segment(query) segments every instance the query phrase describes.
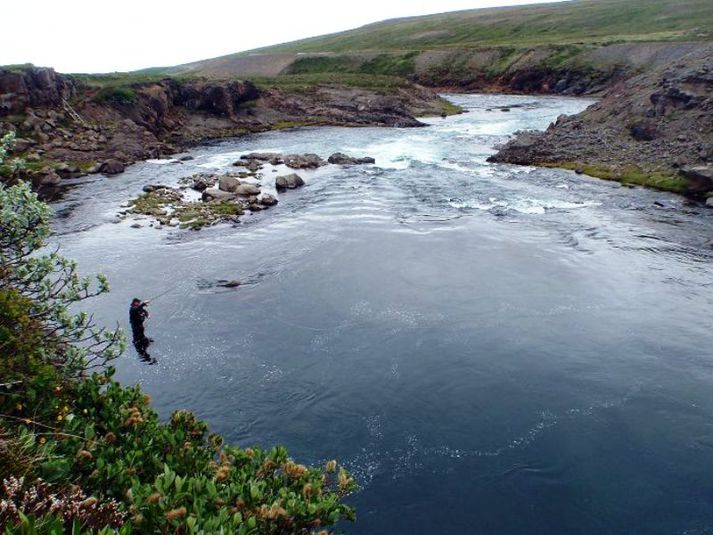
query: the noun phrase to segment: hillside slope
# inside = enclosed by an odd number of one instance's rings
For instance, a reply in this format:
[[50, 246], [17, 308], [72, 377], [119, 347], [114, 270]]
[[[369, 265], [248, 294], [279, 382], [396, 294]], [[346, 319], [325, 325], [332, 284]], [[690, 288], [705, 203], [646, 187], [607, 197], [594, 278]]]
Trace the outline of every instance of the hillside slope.
[[336, 73], [355, 73], [405, 76], [426, 85], [474, 90], [489, 90], [575, 94], [596, 93], [633, 74], [674, 61], [694, 51], [702, 42], [713, 41], [713, 3], [709, 0], [683, 0], [676, 2], [657, 0], [573, 0], [559, 3], [473, 10], [385, 21], [340, 33], [317, 37], [174, 67], [167, 71], [221, 78], [236, 76]]
[[256, 50], [261, 53], [350, 52], [362, 50], [414, 50], [504, 45], [513, 46], [522, 45], [565, 44], [676, 40], [689, 41], [713, 39], [713, 6], [709, 0], [681, 0], [674, 2], [666, 0], [575, 0], [566, 2], [470, 10], [384, 21], [344, 32], [302, 40]]

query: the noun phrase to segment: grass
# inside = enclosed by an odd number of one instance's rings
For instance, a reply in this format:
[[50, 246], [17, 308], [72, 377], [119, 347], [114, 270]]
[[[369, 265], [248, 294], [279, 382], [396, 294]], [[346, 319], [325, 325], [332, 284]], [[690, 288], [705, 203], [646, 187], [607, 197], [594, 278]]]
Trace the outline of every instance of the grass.
[[167, 214], [165, 208], [173, 201], [166, 196], [158, 192], [154, 191], [154, 192], [143, 193], [130, 202], [132, 213], [154, 216], [162, 216]]
[[7, 71], [17, 73], [21, 73], [26, 71], [35, 67], [33, 63], [27, 63], [23, 64], [13, 64], [0, 66], [0, 71]]
[[199, 202], [191, 202], [177, 207], [173, 215], [180, 223], [180, 228], [197, 230], [206, 226], [219, 222], [235, 218], [243, 213], [242, 207], [237, 204], [230, 202], [207, 203]]
[[374, 90], [388, 94], [392, 94], [412, 85], [409, 81], [403, 78], [392, 76], [375, 75], [359, 73], [330, 73], [291, 74], [272, 77], [258, 77], [252, 79], [258, 87], [269, 89], [280, 89], [298, 92], [312, 92], [320, 85], [328, 85], [352, 87]]
[[631, 166], [618, 169], [592, 164], [582, 164], [575, 162], [556, 162], [538, 164], [546, 167], [561, 168], [580, 171], [587, 175], [606, 180], [616, 181], [626, 185], [637, 185], [680, 194], [686, 193], [688, 182], [685, 178], [673, 172], [661, 171], [645, 171], [637, 167]]
[[385, 21], [344, 32], [263, 48], [253, 52], [267, 53], [310, 52], [347, 52], [371, 50], [400, 51], [461, 47], [483, 46], [594, 43], [600, 44], [621, 41], [673, 41], [710, 40], [713, 36], [713, 4], [708, 0], [682, 0], [675, 2], [664, 0], [578, 0], [569, 2], [465, 11]]
[[231, 220], [244, 212], [239, 204], [227, 201], [217, 202], [204, 202], [200, 201], [184, 202], [180, 193], [169, 189], [161, 189], [142, 194], [131, 202], [131, 213], [146, 215], [154, 217], [162, 224], [168, 224], [177, 219], [180, 228], [196, 230], [216, 223]]

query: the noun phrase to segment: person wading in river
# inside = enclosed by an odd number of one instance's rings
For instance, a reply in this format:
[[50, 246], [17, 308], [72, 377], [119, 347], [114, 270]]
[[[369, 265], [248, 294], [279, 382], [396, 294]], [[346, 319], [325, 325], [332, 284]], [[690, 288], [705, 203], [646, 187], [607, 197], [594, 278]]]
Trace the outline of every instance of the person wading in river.
[[131, 303], [130, 307], [129, 316], [133, 339], [133, 344], [141, 358], [146, 362], [155, 363], [151, 358], [147, 351], [148, 347], [153, 340], [145, 336], [144, 321], [150, 318], [150, 314], [147, 308], [150, 301], [142, 302], [139, 298], [134, 298]]

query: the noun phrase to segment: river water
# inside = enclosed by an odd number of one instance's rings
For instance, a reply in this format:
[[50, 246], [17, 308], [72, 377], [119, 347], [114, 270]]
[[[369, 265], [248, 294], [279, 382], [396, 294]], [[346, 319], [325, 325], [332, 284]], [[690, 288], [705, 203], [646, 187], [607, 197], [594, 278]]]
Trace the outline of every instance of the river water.
[[[126, 325], [129, 299], [171, 291], [154, 303], [148, 331], [156, 340], [149, 350], [156, 363], [148, 366], [131, 348], [116, 364], [120, 381], [142, 384], [163, 416], [178, 408], [191, 408], [231, 441], [244, 446], [284, 444], [299, 462], [320, 463], [335, 457], [350, 469], [362, 488], [347, 500], [358, 509], [358, 521], [342, 528], [354, 534], [433, 533], [713, 533], [713, 255], [705, 243], [713, 237], [713, 215], [675, 195], [626, 187], [565, 171], [486, 164], [494, 146], [521, 128], [544, 128], [561, 113], [576, 113], [592, 102], [576, 99], [473, 95], [450, 97], [469, 111], [457, 117], [426, 119], [430, 127], [417, 129], [311, 128], [262, 134], [198, 147], [186, 163], [160, 161], [137, 164], [116, 178], [94, 178], [77, 186], [55, 205], [57, 238], [65, 255], [78, 259], [83, 272], [105, 272], [114, 291], [92, 303], [100, 322]], [[149, 183], [173, 184], [194, 172], [226, 171], [241, 154], [252, 151], [315, 152], [325, 157], [336, 151], [376, 157], [377, 165], [343, 168], [336, 165], [302, 173], [307, 187], [279, 195], [280, 205], [240, 222], [197, 231], [129, 227], [134, 221], [115, 222], [120, 206]], [[215, 287], [217, 279], [241, 279], [244, 284], [235, 290]], [[273, 183], [275, 174], [266, 169], [264, 183]]]

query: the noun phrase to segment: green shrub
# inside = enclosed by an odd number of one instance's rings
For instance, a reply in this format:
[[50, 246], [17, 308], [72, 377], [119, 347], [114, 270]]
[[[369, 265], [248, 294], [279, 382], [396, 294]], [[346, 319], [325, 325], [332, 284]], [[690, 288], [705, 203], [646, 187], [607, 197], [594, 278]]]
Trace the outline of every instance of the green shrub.
[[128, 105], [136, 103], [138, 99], [136, 92], [129, 87], [119, 86], [110, 86], [100, 89], [95, 98], [98, 102], [104, 102], [117, 105]]

